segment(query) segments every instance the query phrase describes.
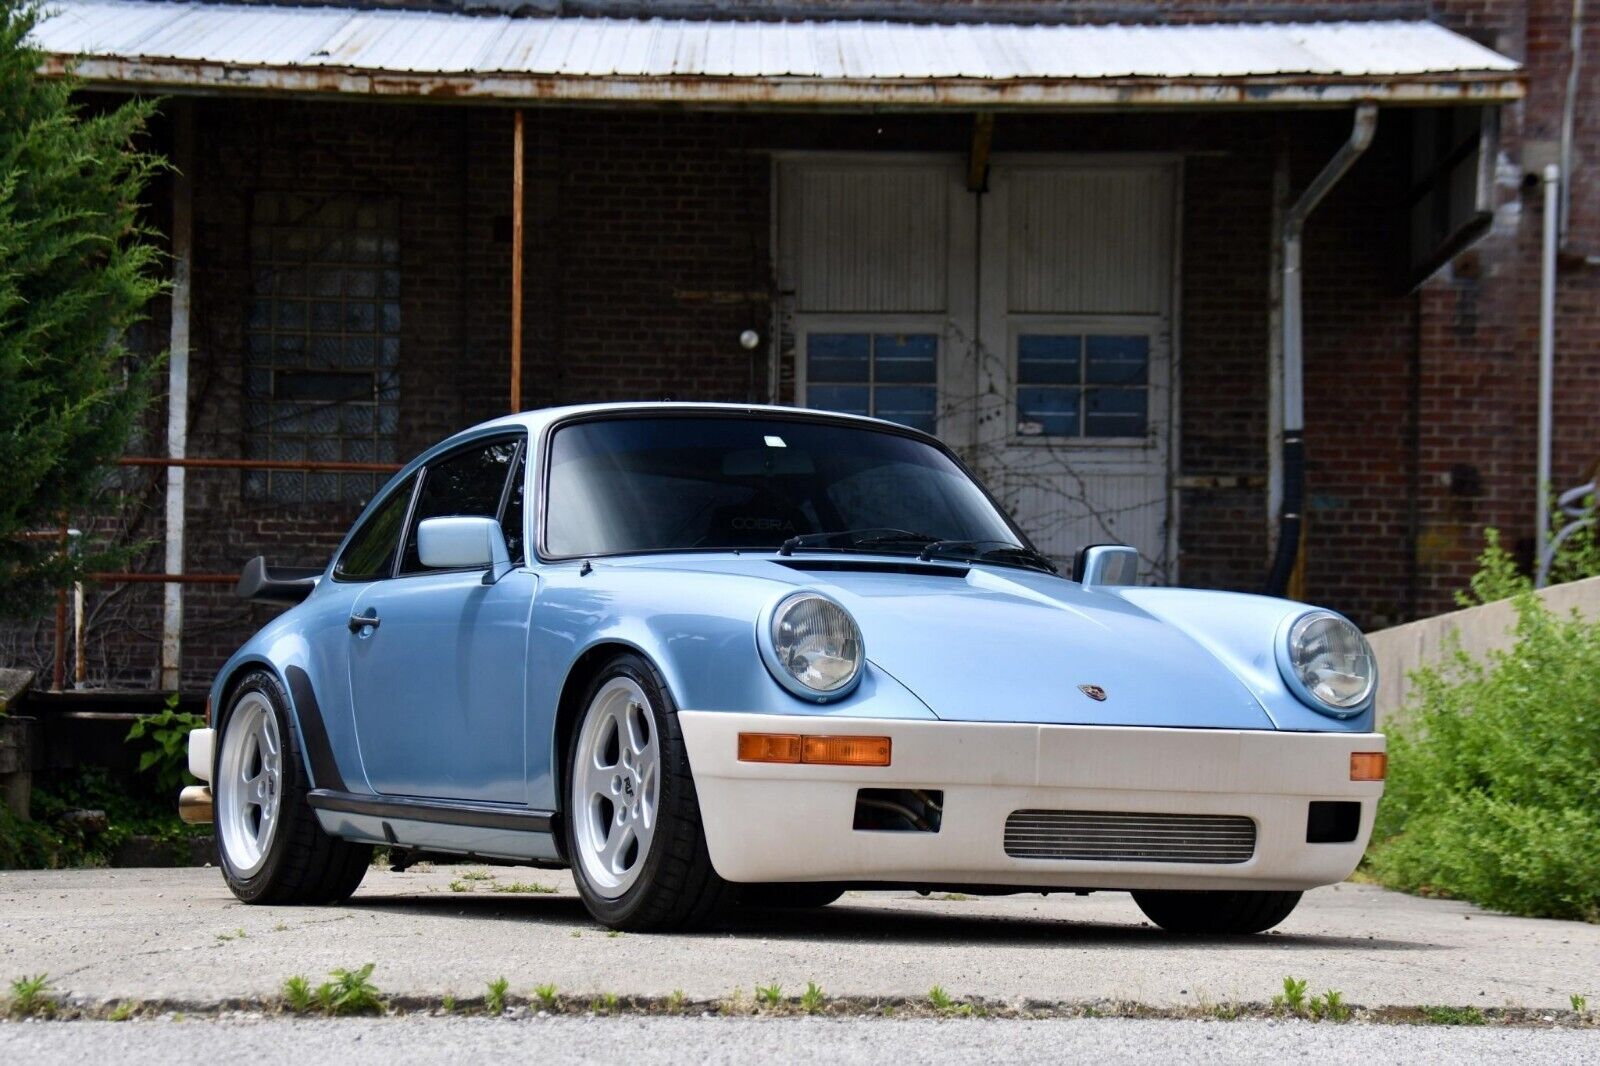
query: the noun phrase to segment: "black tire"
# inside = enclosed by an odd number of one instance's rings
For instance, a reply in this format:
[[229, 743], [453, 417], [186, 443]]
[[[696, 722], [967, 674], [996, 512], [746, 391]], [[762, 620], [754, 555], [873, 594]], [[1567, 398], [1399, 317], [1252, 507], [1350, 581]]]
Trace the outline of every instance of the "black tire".
[[747, 906], [792, 909], [813, 909], [827, 906], [840, 899], [845, 890], [837, 885], [825, 882], [810, 883], [778, 883], [746, 884], [741, 887], [741, 903]]
[[271, 706], [282, 742], [283, 785], [279, 802], [279, 821], [260, 868], [248, 876], [241, 875], [229, 858], [220, 827], [216, 835], [219, 864], [230, 890], [244, 903], [273, 905], [326, 904], [345, 900], [357, 889], [371, 861], [373, 846], [336, 838], [323, 831], [306, 799], [309, 783], [299, 738], [288, 717], [288, 698], [276, 677], [263, 670], [248, 674], [234, 689], [219, 722], [213, 780], [217, 781], [224, 737], [243, 696], [259, 692]]
[[1138, 906], [1153, 923], [1169, 932], [1188, 935], [1235, 935], [1261, 933], [1277, 925], [1291, 913], [1301, 899], [1302, 892], [1246, 891], [1136, 891], [1131, 894]]
[[[695, 787], [673, 700], [659, 674], [648, 661], [633, 653], [621, 653], [606, 662], [596, 673], [585, 690], [565, 753], [564, 804], [566, 815], [562, 820], [566, 852], [580, 897], [594, 919], [612, 928], [630, 931], [662, 931], [701, 928], [715, 923], [737, 900], [737, 888], [717, 875], [709, 857]], [[585, 718], [591, 713], [595, 697], [608, 682], [620, 676], [632, 680], [645, 695], [659, 753], [660, 784], [656, 826], [636, 881], [616, 898], [606, 898], [589, 879], [579, 858], [572, 787]]]

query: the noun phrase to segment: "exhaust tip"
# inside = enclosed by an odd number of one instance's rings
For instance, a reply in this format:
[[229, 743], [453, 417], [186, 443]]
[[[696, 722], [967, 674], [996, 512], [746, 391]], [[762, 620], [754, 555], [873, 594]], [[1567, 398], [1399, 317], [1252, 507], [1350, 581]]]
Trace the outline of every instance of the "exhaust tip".
[[209, 824], [214, 821], [213, 796], [210, 787], [206, 785], [194, 785], [186, 787], [181, 791], [178, 802], [179, 817], [183, 822], [191, 824]]

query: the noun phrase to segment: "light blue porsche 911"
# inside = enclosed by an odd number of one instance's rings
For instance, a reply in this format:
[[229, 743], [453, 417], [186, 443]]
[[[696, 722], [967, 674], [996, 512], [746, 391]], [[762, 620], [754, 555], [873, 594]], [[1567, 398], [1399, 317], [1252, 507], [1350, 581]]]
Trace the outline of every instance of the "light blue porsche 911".
[[433, 852], [570, 869], [587, 909], [605, 925], [636, 930], [701, 926], [736, 904], [824, 906], [848, 888], [956, 888], [968, 892], [1128, 890], [1155, 924], [1182, 933], [1257, 933], [1284, 919], [1307, 888], [1344, 879], [1362, 857], [1384, 781], [1385, 742], [1373, 729], [1374, 660], [1360, 631], [1336, 613], [1260, 596], [1135, 586], [1132, 548], [1087, 546], [1067, 577], [1041, 556], [952, 453], [930, 436], [881, 421], [780, 408], [667, 404], [619, 404], [538, 411], [492, 421], [451, 437], [409, 464], [373, 499], [323, 572], [247, 566], [240, 592], [291, 606], [227, 661], [211, 689], [211, 727], [190, 735], [190, 770], [206, 784], [186, 789], [179, 804], [189, 820], [215, 820], [225, 881], [247, 903], [331, 903], [351, 895], [380, 843], [401, 858]]

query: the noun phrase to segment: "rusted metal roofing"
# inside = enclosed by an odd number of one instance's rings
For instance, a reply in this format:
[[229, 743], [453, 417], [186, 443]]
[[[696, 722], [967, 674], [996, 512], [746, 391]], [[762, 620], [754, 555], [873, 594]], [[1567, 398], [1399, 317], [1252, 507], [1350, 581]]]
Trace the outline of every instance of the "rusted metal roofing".
[[1005, 106], [1316, 105], [1363, 99], [1405, 103], [1516, 99], [1523, 92], [1517, 63], [1434, 23], [1416, 21], [1096, 26], [904, 23], [844, 21], [765, 22], [668, 19], [515, 18], [418, 11], [166, 2], [162, 0], [54, 0], [33, 36], [56, 71], [70, 61], [91, 81], [202, 91], [293, 91], [498, 99], [876, 106]]

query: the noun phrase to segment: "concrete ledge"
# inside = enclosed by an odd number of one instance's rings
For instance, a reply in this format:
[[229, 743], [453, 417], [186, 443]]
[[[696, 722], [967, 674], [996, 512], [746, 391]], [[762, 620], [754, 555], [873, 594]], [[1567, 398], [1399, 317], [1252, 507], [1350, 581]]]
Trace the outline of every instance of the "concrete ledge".
[[[1454, 633], [1462, 649], [1478, 658], [1488, 651], [1507, 648], [1512, 644], [1516, 613], [1510, 600], [1456, 611], [1367, 634], [1378, 661], [1380, 680], [1377, 696], [1377, 713], [1379, 721], [1403, 708], [1410, 691], [1410, 673], [1420, 667], [1438, 664], [1446, 655], [1450, 635]], [[1550, 609], [1560, 616], [1575, 610], [1589, 620], [1600, 618], [1600, 577], [1550, 587], [1538, 593]]]

